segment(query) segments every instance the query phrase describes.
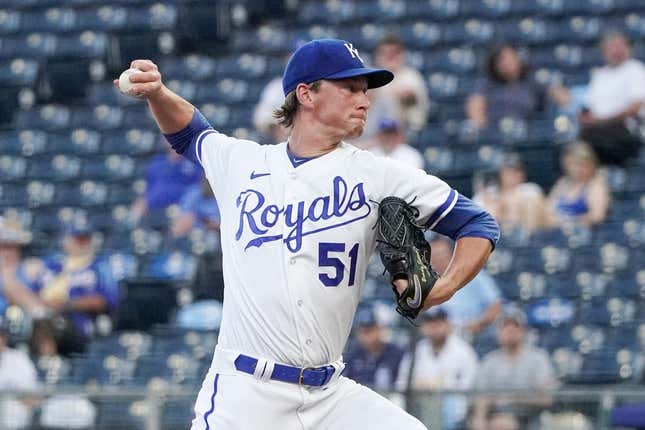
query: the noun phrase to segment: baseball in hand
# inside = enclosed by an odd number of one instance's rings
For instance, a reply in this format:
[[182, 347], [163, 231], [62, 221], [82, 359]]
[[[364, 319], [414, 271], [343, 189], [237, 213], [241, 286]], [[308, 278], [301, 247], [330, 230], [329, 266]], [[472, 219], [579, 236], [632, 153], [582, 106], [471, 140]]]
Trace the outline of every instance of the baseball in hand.
[[136, 96], [132, 91], [133, 87], [135, 84], [130, 81], [130, 75], [143, 72], [140, 70], [135, 68], [131, 68], [126, 70], [120, 75], [119, 80], [119, 88], [122, 93], [132, 96]]

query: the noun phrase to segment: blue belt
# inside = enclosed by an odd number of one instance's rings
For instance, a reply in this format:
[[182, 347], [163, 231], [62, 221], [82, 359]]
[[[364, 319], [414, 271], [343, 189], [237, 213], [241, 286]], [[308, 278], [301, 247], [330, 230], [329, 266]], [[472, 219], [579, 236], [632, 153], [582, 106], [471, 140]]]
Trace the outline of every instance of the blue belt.
[[[312, 386], [322, 386], [328, 383], [336, 369], [330, 365], [314, 368], [301, 368], [275, 363], [270, 379], [294, 384]], [[235, 359], [234, 363], [237, 370], [253, 375], [257, 365], [258, 359], [241, 354]]]

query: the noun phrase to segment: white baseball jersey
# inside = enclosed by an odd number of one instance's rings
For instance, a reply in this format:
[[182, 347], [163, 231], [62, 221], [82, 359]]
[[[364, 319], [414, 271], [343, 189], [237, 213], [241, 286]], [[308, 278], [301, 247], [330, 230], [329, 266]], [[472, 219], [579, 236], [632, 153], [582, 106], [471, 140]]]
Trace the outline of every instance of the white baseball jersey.
[[221, 212], [221, 237], [225, 286], [223, 316], [217, 347], [296, 366], [319, 366], [339, 359], [349, 335], [355, 311], [361, 295], [369, 259], [375, 248], [375, 226], [379, 200], [392, 195], [411, 201], [420, 211], [420, 221], [432, 227], [452, 209], [459, 194], [438, 178], [390, 159], [379, 157], [345, 143], [325, 155], [303, 162], [289, 154], [286, 143], [263, 147], [254, 142], [232, 138], [210, 129], [200, 133], [194, 146], [196, 157], [201, 164], [212, 187]]

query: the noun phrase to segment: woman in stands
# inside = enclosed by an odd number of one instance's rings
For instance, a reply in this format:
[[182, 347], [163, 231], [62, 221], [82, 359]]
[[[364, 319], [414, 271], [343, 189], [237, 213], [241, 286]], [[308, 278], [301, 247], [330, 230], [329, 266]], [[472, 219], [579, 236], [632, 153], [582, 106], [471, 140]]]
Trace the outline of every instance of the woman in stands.
[[544, 87], [536, 83], [529, 75], [527, 65], [523, 63], [516, 49], [508, 44], [502, 44], [492, 49], [488, 55], [485, 64], [486, 77], [476, 83], [474, 91], [466, 101], [465, 110], [471, 126], [476, 129], [481, 129], [491, 126], [496, 127], [500, 120], [507, 117], [526, 120], [532, 117], [535, 113], [543, 108], [546, 96], [546, 91]]
[[604, 175], [599, 171], [597, 159], [592, 149], [586, 142], [577, 142], [567, 145], [561, 157], [562, 168], [565, 174], [556, 182], [549, 195], [550, 210], [550, 225], [557, 227], [565, 227], [572, 224], [581, 225], [588, 227], [601, 223], [605, 220], [609, 206], [610, 194]]

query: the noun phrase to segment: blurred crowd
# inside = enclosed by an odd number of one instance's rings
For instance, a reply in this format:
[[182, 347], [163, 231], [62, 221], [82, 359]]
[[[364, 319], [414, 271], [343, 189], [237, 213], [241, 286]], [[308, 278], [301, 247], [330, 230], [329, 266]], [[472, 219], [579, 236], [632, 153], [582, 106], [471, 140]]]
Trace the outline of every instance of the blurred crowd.
[[[590, 72], [589, 84], [578, 89], [538, 83], [520, 48], [505, 43], [492, 48], [485, 62], [482, 77], [464, 104], [465, 133], [477, 136], [508, 118], [527, 120], [548, 108], [570, 116], [579, 129], [576, 141], [554, 149], [560, 159], [561, 175], [548, 191], [530, 180], [525, 161], [516, 153], [506, 153], [497, 171], [478, 174], [473, 197], [499, 221], [504, 237], [528, 244], [535, 233], [557, 228], [567, 232], [590, 229], [606, 220], [611, 206], [607, 172], [613, 166], [623, 166], [638, 155], [642, 143], [636, 132], [645, 117], [645, 65], [632, 57], [629, 39], [620, 32], [610, 31], [602, 39], [600, 46], [606, 65]], [[389, 332], [375, 308], [368, 306], [358, 310], [355, 336], [346, 351], [346, 375], [381, 391], [416, 389], [444, 389], [450, 392], [444, 404], [443, 419], [447, 429], [504, 430], [532, 428], [539, 410], [551, 402], [550, 394], [558, 385], [547, 353], [528, 342], [526, 317], [520, 309], [505, 304], [493, 278], [484, 271], [445, 305], [421, 315], [416, 340], [409, 346], [389, 341]], [[34, 391], [38, 384], [34, 363], [45, 357], [67, 357], [83, 351], [88, 342], [101, 331], [101, 321], [111, 321], [119, 304], [119, 287], [101, 256], [91, 219], [74, 219], [62, 228], [58, 250], [42, 259], [24, 253], [33, 238], [15, 219], [0, 217], [0, 315], [5, 315], [0, 324], [0, 389]], [[433, 172], [433, 166], [427, 163], [422, 153], [408, 142], [408, 136], [424, 128], [432, 104], [422, 74], [407, 64], [404, 42], [392, 34], [383, 38], [372, 55], [374, 65], [392, 70], [396, 74], [393, 83], [370, 93], [370, 113], [364, 136], [353, 144], [380, 155], [394, 158], [412, 167]], [[198, 229], [218, 232], [220, 220], [218, 205], [200, 169], [177, 154], [161, 139], [165, 149], [149, 161], [145, 176], [145, 191], [131, 204], [129, 219], [134, 226], [174, 213], [165, 233], [179, 239]], [[278, 76], [263, 90], [253, 116], [253, 124], [267, 142], [284, 141], [287, 132], [274, 121], [273, 112], [284, 101]], [[13, 349], [7, 345], [9, 322], [17, 314], [23, 315], [30, 325], [27, 350]], [[453, 244], [442, 238], [432, 239], [432, 263], [442, 273], [450, 259]], [[513, 390], [515, 395], [481, 395], [472, 400], [453, 392], [463, 390], [494, 391]], [[472, 342], [486, 342], [499, 348], [480, 358], [473, 349]], [[19, 404], [27, 408], [31, 403], [28, 397]]]

